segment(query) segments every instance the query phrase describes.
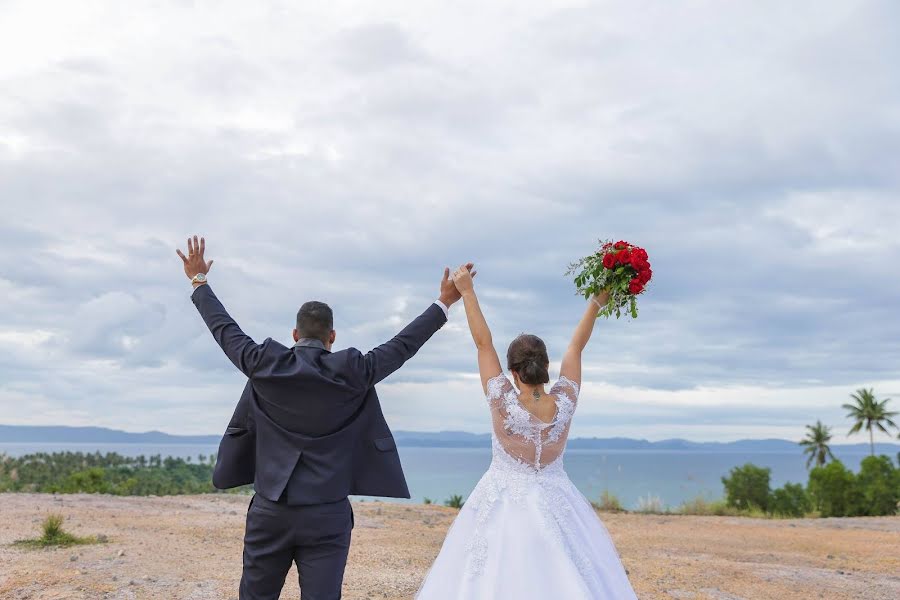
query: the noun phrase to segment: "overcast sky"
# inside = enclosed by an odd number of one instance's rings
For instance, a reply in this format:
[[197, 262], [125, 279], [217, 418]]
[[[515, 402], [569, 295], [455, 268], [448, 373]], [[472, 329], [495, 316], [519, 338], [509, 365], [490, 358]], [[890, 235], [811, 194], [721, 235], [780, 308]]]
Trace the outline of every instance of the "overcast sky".
[[[835, 441], [842, 443], [849, 425], [840, 406], [857, 387], [870, 386], [900, 409], [900, 4], [892, 1], [488, 2], [12, 2], [0, 0], [0, 423], [98, 426], [210, 434], [223, 430], [244, 380], [225, 358], [197, 315], [176, 249], [192, 233], [206, 235], [212, 286], [248, 334], [289, 343], [296, 310], [305, 299], [325, 300], [336, 310], [337, 345], [368, 349], [391, 336], [435, 299], [443, 266], [478, 262], [477, 286], [501, 356], [516, 333], [533, 331], [547, 341], [555, 367], [584, 305], [564, 273], [568, 262], [594, 250], [598, 238], [623, 238], [647, 247], [655, 271], [637, 321], [600, 321], [585, 357], [585, 383], [572, 435], [719, 440], [758, 437], [798, 438], [816, 418], [835, 427]], [[378, 387], [385, 411], [394, 429], [489, 431], [462, 307], [455, 306], [448, 324], [407, 366]]]

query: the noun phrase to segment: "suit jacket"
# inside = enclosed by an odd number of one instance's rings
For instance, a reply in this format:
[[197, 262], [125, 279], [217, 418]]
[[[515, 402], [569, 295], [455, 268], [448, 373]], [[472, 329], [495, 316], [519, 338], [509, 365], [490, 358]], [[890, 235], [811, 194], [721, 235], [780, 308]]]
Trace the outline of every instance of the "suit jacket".
[[353, 494], [410, 498], [393, 437], [383, 415], [374, 385], [402, 366], [447, 321], [444, 311], [434, 303], [389, 341], [364, 354], [353, 348], [330, 353], [321, 343], [302, 343], [289, 348], [269, 338], [259, 345], [243, 333], [207, 284], [197, 287], [191, 298], [211, 332], [230, 360], [249, 378], [220, 446], [212, 483], [221, 489], [253, 482], [257, 493], [272, 501], [285, 501], [290, 504], [312, 504], [335, 502]]

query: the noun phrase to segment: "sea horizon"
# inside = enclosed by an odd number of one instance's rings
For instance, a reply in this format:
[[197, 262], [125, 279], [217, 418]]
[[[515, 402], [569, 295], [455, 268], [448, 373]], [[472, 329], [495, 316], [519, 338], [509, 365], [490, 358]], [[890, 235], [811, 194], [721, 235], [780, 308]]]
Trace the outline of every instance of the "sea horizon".
[[[222, 434], [179, 434], [153, 430], [133, 432], [107, 427], [91, 426], [43, 425], [14, 425], [0, 424], [0, 448], [5, 444], [95, 444], [207, 445], [219, 443]], [[730, 449], [734, 450], [779, 451], [799, 448], [798, 441], [774, 437], [753, 438], [749, 437], [730, 440], [694, 440], [678, 437], [670, 437], [654, 440], [641, 437], [614, 436], [610, 437], [588, 436], [573, 436], [568, 439], [568, 449], [637, 450], [697, 451]], [[452, 448], [462, 447], [483, 448], [490, 446], [491, 433], [455, 430], [419, 431], [396, 429], [393, 433], [398, 446]], [[875, 441], [876, 453], [900, 453], [900, 442]], [[869, 449], [869, 441], [830, 443], [830, 447], [850, 450]]]
[[[645, 497], [658, 498], [661, 506], [673, 508], [697, 498], [713, 501], [725, 496], [721, 480], [731, 468], [750, 463], [771, 469], [771, 484], [773, 488], [789, 483], [803, 483], [807, 480], [806, 457], [795, 442], [785, 445], [786, 440], [749, 440], [727, 443], [699, 442], [680, 447], [653, 446], [645, 447], [578, 447], [577, 439], [572, 438], [564, 456], [565, 468], [576, 487], [590, 500], [597, 500], [605, 490], [616, 496], [625, 508], [634, 509]], [[403, 439], [406, 432], [397, 431], [398, 449], [411, 494], [411, 499], [353, 497], [358, 501], [380, 500], [386, 502], [421, 503], [427, 500], [440, 504], [457, 493], [466, 499], [492, 461], [490, 445], [480, 445], [423, 445], [417, 437]], [[117, 453], [128, 457], [161, 455], [193, 460], [208, 459], [218, 451], [218, 437], [204, 443], [130, 441], [126, 442], [70, 441], [48, 441], [10, 442], [0, 435], [0, 454], [15, 457], [43, 452]], [[831, 451], [851, 470], [858, 471], [861, 462], [869, 453], [869, 444], [834, 444]], [[876, 454], [888, 454], [894, 462], [900, 452], [898, 444], [876, 444]], [[623, 438], [610, 438], [622, 444]], [[637, 444], [643, 441], [626, 439]]]

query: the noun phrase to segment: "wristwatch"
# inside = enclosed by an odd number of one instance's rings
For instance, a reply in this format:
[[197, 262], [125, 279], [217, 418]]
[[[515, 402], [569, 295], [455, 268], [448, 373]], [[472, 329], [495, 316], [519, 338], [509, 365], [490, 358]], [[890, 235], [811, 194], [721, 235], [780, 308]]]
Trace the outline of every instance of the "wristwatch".
[[207, 279], [206, 274], [202, 273], [197, 273], [191, 280], [191, 284], [198, 283], [206, 283]]

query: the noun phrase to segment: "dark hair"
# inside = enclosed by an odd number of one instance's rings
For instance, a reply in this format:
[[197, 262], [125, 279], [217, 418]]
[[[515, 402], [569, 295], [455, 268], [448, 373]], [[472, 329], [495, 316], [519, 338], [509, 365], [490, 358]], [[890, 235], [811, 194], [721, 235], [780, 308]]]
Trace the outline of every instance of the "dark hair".
[[507, 366], [510, 371], [515, 371], [522, 382], [531, 385], [549, 383], [549, 359], [545, 343], [537, 336], [523, 333], [513, 340], [509, 346], [507, 354]]
[[297, 322], [296, 327], [300, 338], [311, 338], [318, 339], [326, 343], [329, 341], [330, 335], [333, 328], [333, 313], [331, 308], [327, 304], [316, 301], [304, 302], [297, 314]]

